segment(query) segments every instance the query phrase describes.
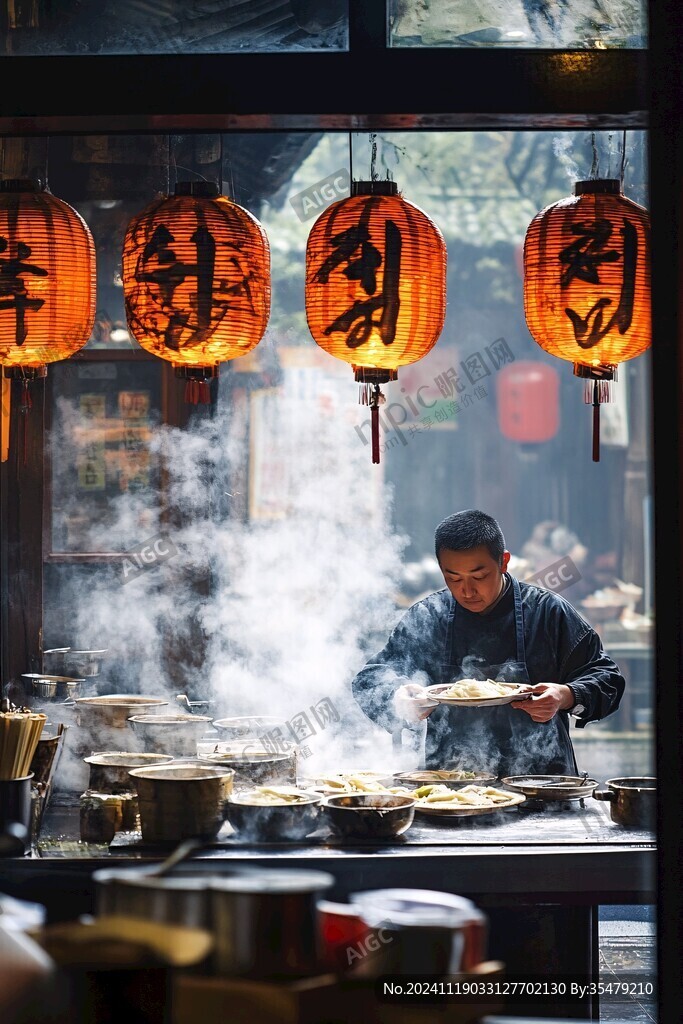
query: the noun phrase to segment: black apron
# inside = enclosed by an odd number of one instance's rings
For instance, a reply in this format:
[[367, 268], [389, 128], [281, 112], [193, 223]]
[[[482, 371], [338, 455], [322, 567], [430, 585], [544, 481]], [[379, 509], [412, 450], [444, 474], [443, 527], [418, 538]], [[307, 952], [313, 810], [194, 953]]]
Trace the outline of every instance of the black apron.
[[[500, 778], [509, 775], [536, 774], [576, 775], [577, 768], [566, 722], [558, 713], [547, 723], [535, 723], [525, 711], [505, 705], [477, 709], [439, 705], [428, 718], [425, 746], [425, 768], [456, 768], [478, 771], [488, 771]], [[472, 659], [470, 652], [461, 650], [456, 622], [457, 603], [452, 597], [443, 660], [440, 669], [440, 683], [451, 683], [463, 678], [477, 678], [531, 684], [526, 662], [523, 612], [520, 586], [516, 578], [511, 577], [514, 598], [516, 645], [516, 660], [497, 665], [479, 666], [473, 671], [463, 671], [463, 661]], [[495, 629], [497, 625], [487, 622], [485, 615], [482, 619], [482, 629]]]

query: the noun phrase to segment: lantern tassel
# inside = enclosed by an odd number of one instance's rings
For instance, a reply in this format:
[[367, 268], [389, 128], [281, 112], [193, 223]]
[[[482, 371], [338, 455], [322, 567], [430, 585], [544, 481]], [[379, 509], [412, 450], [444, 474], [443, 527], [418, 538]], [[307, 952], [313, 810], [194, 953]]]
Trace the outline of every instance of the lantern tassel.
[[188, 379], [185, 388], [185, 401], [190, 404], [196, 405], [201, 404], [209, 404], [211, 400], [209, 381], [200, 381], [192, 379]]
[[593, 395], [593, 426], [592, 449], [592, 462], [600, 462], [600, 406], [598, 390], [599, 382], [595, 380]]
[[374, 403], [371, 407], [371, 430], [372, 452], [372, 464], [380, 464], [379, 433], [379, 424], [378, 407]]
[[372, 464], [380, 464], [379, 414], [379, 405], [384, 403], [385, 399], [378, 384], [370, 386], [373, 387], [368, 396], [371, 410], [371, 432], [372, 454]]
[[30, 391], [30, 383], [28, 379], [23, 379], [21, 387], [21, 397], [19, 409], [23, 422], [22, 438], [23, 444], [23, 465], [26, 466], [28, 462], [28, 414], [33, 405], [32, 398]]

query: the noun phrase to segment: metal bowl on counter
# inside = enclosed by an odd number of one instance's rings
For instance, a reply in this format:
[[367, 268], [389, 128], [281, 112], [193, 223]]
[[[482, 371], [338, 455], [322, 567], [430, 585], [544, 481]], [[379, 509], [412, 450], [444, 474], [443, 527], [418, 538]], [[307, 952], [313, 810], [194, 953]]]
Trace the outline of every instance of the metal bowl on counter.
[[127, 721], [147, 752], [171, 755], [177, 757], [195, 757], [197, 753], [197, 744], [209, 728], [212, 721], [211, 717], [189, 714], [163, 714], [132, 715]]
[[37, 699], [52, 700], [59, 698], [73, 698], [85, 681], [85, 678], [77, 678], [72, 676], [54, 675], [38, 673], [23, 673], [22, 678], [30, 680], [33, 694]]
[[84, 758], [85, 763], [89, 765], [90, 773], [88, 789], [92, 791], [115, 794], [133, 791], [135, 788], [129, 775], [130, 771], [135, 768], [153, 766], [167, 763], [173, 760], [173, 756], [162, 754], [138, 752], [114, 751], [101, 751]]
[[305, 838], [317, 829], [320, 823], [322, 796], [318, 793], [284, 786], [278, 788], [294, 797], [290, 802], [274, 803], [259, 802], [259, 787], [248, 789], [238, 793], [233, 793], [226, 803], [226, 818], [243, 840], [264, 841], [297, 840]]
[[348, 838], [370, 839], [395, 837], [405, 832], [413, 823], [416, 801], [411, 797], [380, 793], [368, 793], [339, 796], [329, 796], [323, 799], [321, 805], [323, 813], [333, 831], [339, 835]]

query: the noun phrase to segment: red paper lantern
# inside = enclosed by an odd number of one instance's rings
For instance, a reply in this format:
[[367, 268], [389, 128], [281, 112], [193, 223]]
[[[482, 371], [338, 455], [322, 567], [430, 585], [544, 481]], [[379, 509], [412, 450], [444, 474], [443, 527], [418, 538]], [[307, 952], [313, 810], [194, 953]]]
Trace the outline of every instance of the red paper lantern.
[[559, 428], [559, 374], [551, 366], [535, 361], [520, 361], [502, 367], [497, 377], [498, 419], [500, 432], [510, 440], [526, 444], [536, 444], [546, 442], [555, 436]]
[[177, 375], [187, 380], [186, 399], [193, 402], [209, 401], [208, 381], [218, 376], [220, 363], [247, 354], [259, 343], [265, 331], [270, 313], [270, 249], [264, 230], [253, 215], [221, 194], [212, 182], [178, 182], [173, 196], [157, 198], [129, 223], [124, 240], [122, 260], [124, 296], [129, 330], [144, 349], [172, 363]]
[[446, 245], [441, 231], [423, 211], [399, 195], [396, 183], [391, 181], [360, 181], [351, 183], [351, 196], [329, 206], [314, 223], [307, 242], [305, 300], [308, 326], [316, 343], [331, 355], [350, 364], [361, 387], [361, 403], [370, 405], [372, 416], [372, 462], [379, 463], [378, 405], [384, 400], [379, 385], [398, 378], [398, 367], [419, 361], [434, 346], [444, 326], [446, 302]]
[[586, 380], [585, 399], [593, 404], [593, 461], [599, 461], [599, 409], [602, 402], [611, 400], [610, 381], [615, 379], [618, 364], [641, 354], [651, 346], [650, 277], [650, 228], [647, 210], [623, 196], [618, 179], [599, 179], [576, 182], [575, 194], [545, 208], [532, 221], [526, 233], [524, 249], [524, 306], [527, 325], [535, 341], [546, 351], [573, 364], [574, 374]]

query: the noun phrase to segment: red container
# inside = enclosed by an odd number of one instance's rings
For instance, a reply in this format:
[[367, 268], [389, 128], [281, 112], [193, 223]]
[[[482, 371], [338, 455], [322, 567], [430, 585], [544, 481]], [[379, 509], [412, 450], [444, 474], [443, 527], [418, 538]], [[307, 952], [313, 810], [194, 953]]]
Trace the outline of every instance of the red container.
[[335, 973], [345, 973], [352, 969], [364, 954], [367, 941], [373, 930], [361, 919], [358, 908], [348, 904], [319, 900], [318, 905], [318, 917], [321, 940], [321, 953], [325, 968]]

